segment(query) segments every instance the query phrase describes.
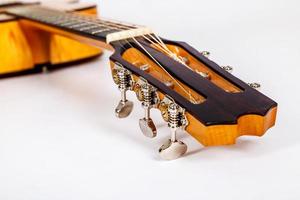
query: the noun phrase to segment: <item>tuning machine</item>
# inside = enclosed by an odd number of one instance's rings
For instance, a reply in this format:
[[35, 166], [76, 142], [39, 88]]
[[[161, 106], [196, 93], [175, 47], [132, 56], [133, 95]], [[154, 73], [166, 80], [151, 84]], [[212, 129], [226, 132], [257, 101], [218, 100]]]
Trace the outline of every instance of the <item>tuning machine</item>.
[[179, 158], [186, 153], [187, 149], [187, 145], [183, 142], [178, 140], [177, 137], [177, 132], [180, 130], [184, 130], [188, 123], [187, 119], [185, 115], [185, 110], [173, 101], [166, 97], [161, 101], [160, 108], [162, 111], [163, 118], [168, 122], [168, 128], [169, 126], [171, 132], [171, 136], [169, 140], [168, 140], [160, 147], [159, 152], [160, 155], [163, 159], [168, 160], [173, 160]]
[[229, 73], [232, 73], [233, 71], [233, 67], [231, 66], [221, 66], [221, 68]]
[[253, 82], [255, 83], [248, 83], [249, 86], [254, 89], [259, 90], [261, 89], [261, 84], [259, 83]]
[[202, 51], [201, 54], [206, 57], [208, 58], [211, 54], [210, 52], [206, 51]]
[[128, 116], [129, 116], [133, 109], [133, 102], [127, 100], [126, 93], [128, 90], [132, 90], [134, 85], [132, 74], [129, 70], [125, 69], [121, 64], [116, 63], [113, 67], [112, 71], [113, 77], [114, 82], [118, 85], [118, 87], [121, 93], [121, 99], [118, 104], [115, 110], [115, 113], [118, 118], [124, 118]]
[[156, 137], [157, 133], [157, 130], [155, 125], [153, 121], [150, 116], [150, 110], [158, 105], [159, 101], [159, 98], [157, 93], [157, 89], [150, 84], [145, 80], [142, 78], [140, 78], [137, 83], [135, 89], [137, 96], [138, 100], [142, 102], [142, 107], [144, 108], [145, 112], [145, 113], [144, 117], [139, 120], [139, 125], [142, 132], [146, 137], [152, 138]]

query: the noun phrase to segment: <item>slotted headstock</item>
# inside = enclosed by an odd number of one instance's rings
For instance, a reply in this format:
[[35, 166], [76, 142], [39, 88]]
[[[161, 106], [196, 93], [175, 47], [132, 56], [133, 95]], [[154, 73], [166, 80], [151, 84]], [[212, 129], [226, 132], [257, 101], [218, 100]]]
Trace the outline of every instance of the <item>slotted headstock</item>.
[[[164, 154], [169, 148], [173, 148], [172, 143], [176, 142], [176, 130], [180, 128], [184, 129], [201, 143], [206, 146], [234, 144], [238, 137], [244, 135], [262, 136], [268, 129], [274, 125], [276, 116], [277, 103], [272, 100], [241, 80], [229, 73], [232, 69], [229, 67], [222, 67], [209, 59], [206, 52], [200, 52], [183, 42], [176, 42], [167, 40], [159, 41], [150, 37], [146, 38], [142, 38], [113, 43], [116, 52], [111, 56], [111, 64], [113, 76], [121, 91], [131, 90], [136, 92], [138, 98], [146, 110], [146, 117], [140, 120], [140, 126], [145, 135], [151, 137], [155, 137], [156, 131], [154, 124], [150, 117], [149, 110], [152, 108], [158, 108], [161, 112], [163, 117], [173, 132], [171, 141], [164, 145], [160, 151]], [[126, 80], [130, 80], [125, 88], [120, 87], [120, 79], [118, 79], [118, 73], [124, 69], [127, 73]], [[176, 145], [180, 149], [176, 155], [168, 153], [163, 156], [167, 159], [172, 159], [180, 156], [187, 149], [181, 143]], [[126, 96], [123, 95], [123, 105], [121, 100], [117, 111], [122, 114], [122, 104], [126, 110], [126, 117], [130, 112], [131, 105], [126, 105]], [[172, 115], [172, 108], [177, 107], [174, 117]]]

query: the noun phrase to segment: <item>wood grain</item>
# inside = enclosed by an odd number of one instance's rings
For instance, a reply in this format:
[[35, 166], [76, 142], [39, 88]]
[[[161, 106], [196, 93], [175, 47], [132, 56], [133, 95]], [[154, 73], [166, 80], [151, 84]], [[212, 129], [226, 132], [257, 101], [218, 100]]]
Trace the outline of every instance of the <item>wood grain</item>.
[[251, 136], [263, 136], [269, 128], [274, 127], [276, 119], [277, 107], [270, 110], [265, 116], [255, 115], [245, 115], [240, 117], [237, 124], [229, 125], [224, 125], [206, 126], [201, 123], [191, 115], [192, 114], [187, 113], [187, 117], [189, 122], [189, 124], [186, 129], [187, 132], [205, 146], [209, 146], [230, 145], [235, 144], [238, 137], [246, 135]]
[[7, 73], [24, 70], [33, 68], [34, 64], [32, 55], [30, 47], [17, 21], [12, 21], [8, 22], [4, 22], [0, 23], [0, 61], [0, 73]]
[[[0, 73], [2, 74], [21, 71], [34, 68], [34, 66], [46, 64], [50, 63], [54, 65], [71, 63], [77, 61], [84, 60], [88, 58], [93, 58], [98, 55], [102, 54], [101, 48], [92, 46], [90, 44], [66, 37], [61, 34], [57, 34], [54, 30], [54, 32], [35, 26], [28, 24], [22, 20], [7, 21], [3, 19], [0, 23], [0, 47], [1, 45], [0, 54]], [[96, 15], [97, 11], [96, 7], [78, 11], [76, 12], [86, 15]], [[10, 19], [8, 15], [5, 19]], [[2, 13], [1, 16], [5, 16]]]
[[[66, 37], [56, 34], [51, 34], [50, 41], [50, 59], [49, 59], [51, 64], [58, 64], [71, 62], [84, 59], [89, 57], [93, 57], [97, 55], [101, 55], [103, 51], [99, 48], [94, 47]], [[91, 15], [96, 16], [97, 14], [97, 9], [95, 8], [88, 8], [90, 9], [83, 10], [76, 12], [85, 15]]]

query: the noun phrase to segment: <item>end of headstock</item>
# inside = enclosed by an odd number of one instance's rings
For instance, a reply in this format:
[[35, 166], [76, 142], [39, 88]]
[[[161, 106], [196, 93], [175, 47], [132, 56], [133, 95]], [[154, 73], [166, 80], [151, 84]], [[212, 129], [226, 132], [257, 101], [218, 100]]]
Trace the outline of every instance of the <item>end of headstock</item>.
[[260, 137], [264, 135], [267, 131], [275, 125], [277, 112], [277, 107], [273, 107], [264, 116], [252, 114], [246, 115], [239, 117], [236, 124], [224, 125], [218, 125], [206, 126], [201, 123], [191, 115], [188, 115], [188, 119], [191, 125], [186, 128], [187, 132], [200, 142], [203, 145], [208, 147], [213, 146], [232, 145], [236, 143], [237, 139], [242, 136], [256, 136]]

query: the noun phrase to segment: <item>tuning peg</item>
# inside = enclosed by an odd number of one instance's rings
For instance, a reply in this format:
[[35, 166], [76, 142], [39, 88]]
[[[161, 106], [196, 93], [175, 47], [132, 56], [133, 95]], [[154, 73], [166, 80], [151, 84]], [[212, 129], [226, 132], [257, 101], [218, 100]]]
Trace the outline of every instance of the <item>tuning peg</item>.
[[233, 71], [233, 67], [229, 66], [221, 66], [221, 68], [230, 73], [234, 72]]
[[170, 128], [171, 132], [171, 138], [164, 144], [160, 147], [159, 152], [161, 157], [166, 160], [173, 160], [179, 158], [186, 153], [187, 149], [187, 145], [181, 141], [177, 140], [177, 131], [181, 128], [183, 128], [186, 121], [187, 120], [182, 118], [182, 112], [180, 108], [176, 103], [172, 102], [173, 103], [170, 103], [167, 110], [168, 114], [168, 127]]
[[157, 133], [157, 130], [155, 125], [153, 121], [150, 116], [150, 109], [157, 104], [158, 100], [156, 93], [156, 89], [151, 85], [148, 83], [146, 82], [142, 84], [140, 89], [139, 92], [139, 100], [143, 101], [142, 102], [142, 107], [143, 107], [145, 111], [145, 117], [139, 120], [139, 125], [142, 132], [146, 137], [152, 138], [156, 137]]
[[206, 51], [202, 51], [201, 54], [206, 57], [208, 58], [210, 56], [210, 52]]
[[255, 82], [253, 83], [248, 83], [248, 85], [254, 89], [258, 90], [261, 89], [261, 84]]
[[118, 118], [124, 118], [128, 117], [131, 113], [133, 109], [133, 102], [126, 100], [126, 98], [122, 98], [117, 106], [115, 110], [115, 113]]
[[118, 86], [119, 89], [121, 93], [121, 99], [118, 105], [115, 110], [115, 113], [118, 118], [124, 118], [128, 116], [129, 116], [133, 109], [133, 102], [127, 100], [126, 94], [127, 90], [129, 90], [133, 87], [133, 83], [130, 71], [121, 66], [116, 64], [113, 70], [113, 77], [115, 82]]

